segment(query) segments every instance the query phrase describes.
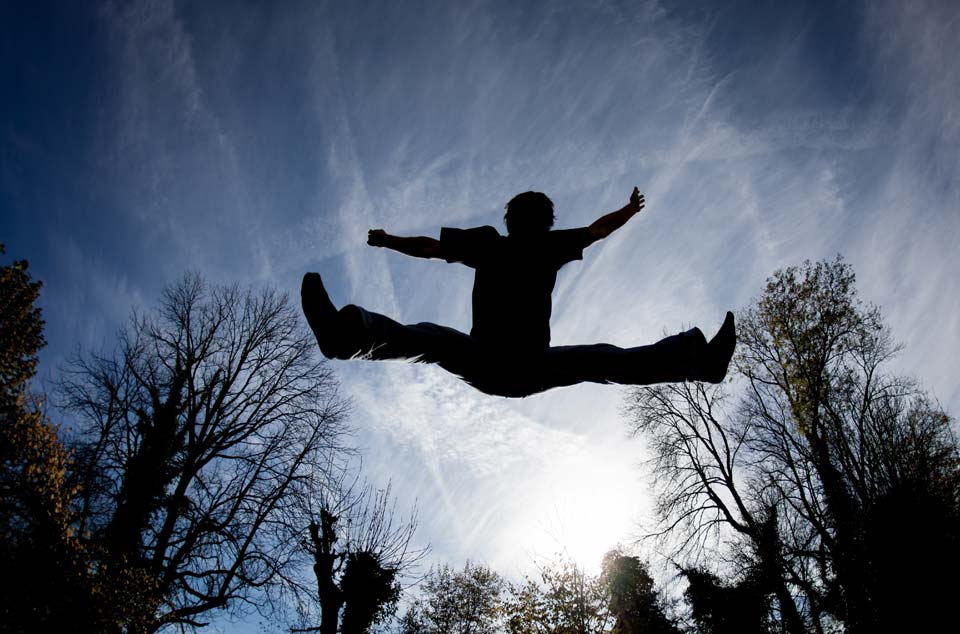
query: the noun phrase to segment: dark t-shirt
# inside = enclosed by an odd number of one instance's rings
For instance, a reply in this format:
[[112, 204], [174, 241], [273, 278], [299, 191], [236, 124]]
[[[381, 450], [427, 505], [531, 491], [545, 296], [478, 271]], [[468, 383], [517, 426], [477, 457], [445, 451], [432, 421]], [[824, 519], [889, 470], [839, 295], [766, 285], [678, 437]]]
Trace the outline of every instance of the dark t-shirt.
[[554, 231], [527, 237], [503, 236], [491, 225], [470, 229], [442, 228], [440, 239], [442, 256], [449, 262], [460, 262], [476, 270], [473, 291], [473, 324], [471, 335], [483, 341], [513, 348], [547, 348], [550, 343], [551, 294], [555, 284], [557, 271], [568, 262], [582, 259], [582, 251], [589, 243], [589, 235], [586, 228]]

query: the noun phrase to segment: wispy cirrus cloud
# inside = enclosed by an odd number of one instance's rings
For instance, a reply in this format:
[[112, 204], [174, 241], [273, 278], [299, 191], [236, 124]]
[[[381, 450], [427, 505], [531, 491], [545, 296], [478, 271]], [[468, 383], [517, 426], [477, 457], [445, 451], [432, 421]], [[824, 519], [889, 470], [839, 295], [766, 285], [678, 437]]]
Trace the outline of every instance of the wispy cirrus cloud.
[[[694, 325], [711, 331], [727, 309], [745, 306], [776, 268], [842, 253], [855, 265], [864, 298], [882, 305], [896, 336], [908, 344], [901, 364], [955, 411], [960, 402], [951, 374], [958, 333], [958, 110], [960, 83], [951, 54], [959, 23], [953, 3], [686, 3], [634, 2], [450, 3], [425, 11], [408, 3], [291, 2], [276, 6], [138, 0], [103, 3], [93, 23], [103, 64], [87, 64], [81, 90], [62, 97], [94, 105], [75, 114], [84, 134], [54, 144], [36, 134], [48, 120], [4, 123], [3, 192], [17, 224], [33, 227], [35, 209], [51, 209], [37, 225], [45, 237], [36, 270], [50, 272], [48, 319], [52, 350], [108, 338], [131, 304], [151, 301], [163, 283], [192, 268], [214, 281], [253, 281], [295, 291], [304, 270], [321, 270], [336, 303], [355, 302], [408, 322], [428, 320], [469, 330], [471, 273], [465, 267], [415, 260], [365, 246], [366, 231], [377, 226], [399, 234], [436, 235], [440, 226], [500, 225], [503, 204], [519, 191], [542, 190], [554, 197], [560, 227], [582, 226], [623, 204], [635, 183], [648, 195], [645, 213], [561, 271], [554, 297], [554, 342], [639, 345]], [[440, 545], [436, 558], [518, 561], [559, 543], [629, 537], [632, 516], [646, 512], [648, 490], [628, 476], [643, 450], [624, 440], [618, 387], [582, 385], [518, 401], [488, 398], [435, 367], [354, 362], [332, 364], [357, 403], [355, 421], [367, 468], [381, 480], [402, 480], [404, 501], [420, 498], [425, 539]], [[24, 192], [25, 170], [58, 174], [51, 192]], [[610, 543], [579, 551], [585, 559]]]
[[[375, 225], [399, 232], [432, 233], [442, 224], [498, 224], [501, 202], [524, 188], [544, 189], [556, 199], [561, 226], [577, 226], [622, 205], [633, 183], [640, 181], [648, 196], [647, 212], [562, 272], [555, 297], [554, 335], [558, 343], [606, 341], [626, 346], [642, 344], [695, 324], [709, 330], [718, 326], [724, 310], [745, 305], [775, 268], [846, 252], [862, 229], [864, 203], [849, 180], [862, 157], [888, 146], [883, 107], [852, 106], [827, 94], [817, 63], [807, 63], [795, 32], [784, 26], [781, 38], [766, 42], [766, 64], [727, 68], [707, 41], [718, 28], [717, 19], [644, 37], [643, 48], [605, 65], [603, 44], [585, 52], [582, 44], [610, 25], [596, 15], [568, 39], [550, 39], [565, 31], [562, 8], [535, 28], [537, 46], [498, 40], [493, 18], [479, 15], [475, 32], [464, 26], [456, 42], [472, 50], [476, 65], [460, 60], [462, 76], [483, 80], [484, 93], [457, 84], [456, 74], [437, 71], [445, 105], [463, 106], [448, 129], [444, 116], [427, 107], [433, 118], [421, 121], [418, 109], [404, 111], [403, 133], [387, 129], [384, 158], [365, 163], [369, 140], [361, 133], [353, 139], [354, 156], [368, 167], [364, 180], [370, 213], [351, 213], [356, 236]], [[472, 393], [439, 369], [383, 364], [362, 370], [363, 381], [344, 368], [364, 404], [362, 419], [404, 446], [402, 471], [422, 474], [423, 491], [434, 491], [442, 504], [430, 518], [431, 529], [444, 534], [444, 525], [482, 552], [528, 552], [541, 523], [524, 514], [527, 533], [511, 522], [511, 533], [463, 530], [504, 518], [517, 504], [491, 476], [481, 482], [472, 473], [514, 473], [510, 465], [543, 465], [525, 470], [523, 479], [538, 484], [519, 493], [538, 514], [551, 513], [541, 502], [578, 489], [568, 481], [538, 477], [560, 464], [571, 468], [585, 451], [600, 455], [597, 438], [622, 436], [617, 389], [585, 386], [524, 401], [500, 403], [491, 426], [486, 397]], [[367, 250], [359, 240], [343, 258], [350, 263], [352, 283], [349, 298], [412, 321], [426, 318], [467, 329], [469, 309], [469, 272], [435, 263], [418, 262]], [[405, 96], [401, 81], [393, 76], [363, 93], [372, 103], [344, 102], [351, 113], [356, 105], [379, 132], [377, 112], [386, 113]], [[436, 130], [461, 129], [466, 119], [471, 141], [437, 147]], [[570, 453], [565, 436], [541, 435], [543, 422], [578, 439], [580, 451]], [[415, 99], [432, 89], [430, 76], [416, 78]], [[617, 454], [624, 465], [635, 462], [634, 447]], [[530, 438], [548, 459], [524, 452]], [[744, 90], [766, 100], [752, 107], [744, 98]], [[655, 13], [656, 26], [671, 26], [668, 15]], [[387, 300], [382, 285], [392, 284], [396, 305]], [[636, 487], [637, 509], [643, 509], [644, 490]], [[812, 95], [795, 105], [791, 96], [806, 92]], [[618, 60], [656, 60], [635, 66]]]

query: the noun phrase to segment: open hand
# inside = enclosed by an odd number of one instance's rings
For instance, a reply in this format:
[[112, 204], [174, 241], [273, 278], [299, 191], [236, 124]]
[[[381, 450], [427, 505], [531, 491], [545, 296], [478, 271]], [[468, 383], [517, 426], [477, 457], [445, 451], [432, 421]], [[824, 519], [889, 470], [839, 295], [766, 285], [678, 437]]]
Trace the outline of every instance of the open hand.
[[634, 187], [631, 197], [627, 207], [635, 214], [645, 207], [645, 197], [640, 193], [638, 188]]
[[386, 244], [388, 234], [382, 229], [372, 229], [368, 231], [368, 245], [376, 247], [384, 247]]

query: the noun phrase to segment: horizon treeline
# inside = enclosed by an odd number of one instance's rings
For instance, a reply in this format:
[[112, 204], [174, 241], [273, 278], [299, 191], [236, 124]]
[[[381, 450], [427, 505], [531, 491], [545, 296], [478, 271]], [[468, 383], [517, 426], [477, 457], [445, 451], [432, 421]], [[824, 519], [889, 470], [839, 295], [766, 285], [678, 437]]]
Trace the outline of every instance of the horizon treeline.
[[197, 275], [188, 274], [166, 287], [155, 310], [139, 311], [105, 348], [110, 353], [79, 352], [59, 374], [53, 407], [32, 385], [44, 339], [38, 299], [41, 288], [23, 259], [0, 266], [0, 569], [0, 631], [131, 632], [201, 630], [215, 618], [258, 616], [276, 631], [339, 633], [593, 634], [870, 632], [885, 629], [932, 630], [948, 618], [953, 585], [942, 579], [960, 564], [960, 457], [952, 420], [917, 382], [890, 371], [899, 348], [876, 308], [859, 300], [852, 268], [840, 258], [776, 270], [751, 304], [737, 312], [738, 346], [728, 381], [718, 386], [690, 382], [624, 389], [624, 428], [648, 441], [655, 522], [630, 549], [612, 546], [596, 576], [563, 558], [539, 566], [539, 575], [516, 581], [477, 563], [416, 571], [428, 550], [416, 546], [417, 510], [399, 511], [391, 487], [376, 488], [364, 481], [350, 440], [349, 403], [293, 304], [277, 290], [208, 285]]

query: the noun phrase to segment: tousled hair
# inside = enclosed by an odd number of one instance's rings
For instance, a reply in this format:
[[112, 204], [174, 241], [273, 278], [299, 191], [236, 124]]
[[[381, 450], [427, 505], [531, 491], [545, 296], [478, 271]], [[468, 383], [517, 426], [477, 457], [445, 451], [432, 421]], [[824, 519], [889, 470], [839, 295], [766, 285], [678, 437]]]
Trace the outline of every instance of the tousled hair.
[[505, 206], [504, 220], [509, 235], [528, 235], [547, 232], [552, 228], [555, 219], [553, 201], [541, 192], [528, 191], [514, 196]]

